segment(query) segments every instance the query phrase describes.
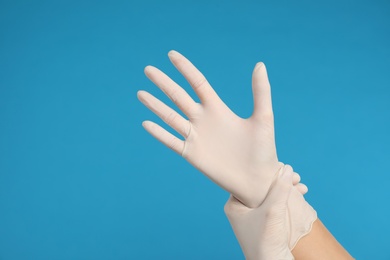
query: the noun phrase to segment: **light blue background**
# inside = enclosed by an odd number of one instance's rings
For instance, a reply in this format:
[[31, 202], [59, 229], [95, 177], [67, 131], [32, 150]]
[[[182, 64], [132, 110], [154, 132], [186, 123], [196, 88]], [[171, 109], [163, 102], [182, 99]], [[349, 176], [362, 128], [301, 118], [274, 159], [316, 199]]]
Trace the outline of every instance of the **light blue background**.
[[0, 259], [244, 259], [241, 251], [223, 211], [228, 195], [177, 155], [149, 136], [140, 125], [145, 118], [162, 122], [138, 102], [136, 94], [137, 89], [146, 89], [171, 104], [143, 74], [143, 68], [149, 64], [159, 67], [187, 89], [188, 85], [170, 63], [166, 55], [170, 49], [176, 49], [188, 57], [207, 77], [218, 93], [237, 114], [247, 118], [252, 112], [251, 75], [255, 63], [262, 60], [267, 66], [272, 87], [276, 126], [277, 147], [280, 160], [292, 165], [310, 189], [307, 199], [316, 208], [321, 219], [342, 244], [358, 259], [389, 259], [390, 209], [389, 169], [390, 97], [390, 2], [384, 1], [180, 1], [0, 1]]

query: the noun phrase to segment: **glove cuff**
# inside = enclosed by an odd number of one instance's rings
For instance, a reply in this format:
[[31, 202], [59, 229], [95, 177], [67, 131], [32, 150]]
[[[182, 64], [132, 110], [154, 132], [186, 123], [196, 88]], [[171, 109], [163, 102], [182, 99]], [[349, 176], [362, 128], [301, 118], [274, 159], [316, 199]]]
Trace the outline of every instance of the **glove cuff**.
[[287, 208], [289, 231], [290, 232], [289, 239], [289, 247], [292, 251], [296, 245], [301, 238], [310, 233], [314, 222], [317, 218], [317, 213], [311, 205], [306, 201], [301, 193], [294, 187], [293, 188], [287, 202]]

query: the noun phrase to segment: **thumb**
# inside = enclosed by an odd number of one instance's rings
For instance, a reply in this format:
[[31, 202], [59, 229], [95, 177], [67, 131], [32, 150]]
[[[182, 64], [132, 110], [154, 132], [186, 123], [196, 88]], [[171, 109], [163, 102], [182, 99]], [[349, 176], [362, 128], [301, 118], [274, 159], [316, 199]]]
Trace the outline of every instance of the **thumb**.
[[252, 116], [257, 119], [262, 118], [269, 118], [269, 117], [273, 118], [273, 114], [271, 96], [271, 90], [269, 81], [266, 68], [263, 62], [258, 62], [253, 70], [252, 79], [252, 87], [254, 103], [254, 111]]
[[275, 208], [283, 207], [287, 207], [287, 201], [293, 186], [292, 181], [293, 183], [293, 168], [289, 165], [284, 165], [280, 170], [278, 174], [278, 178], [276, 180], [274, 185], [271, 189], [264, 202], [265, 203], [267, 207]]

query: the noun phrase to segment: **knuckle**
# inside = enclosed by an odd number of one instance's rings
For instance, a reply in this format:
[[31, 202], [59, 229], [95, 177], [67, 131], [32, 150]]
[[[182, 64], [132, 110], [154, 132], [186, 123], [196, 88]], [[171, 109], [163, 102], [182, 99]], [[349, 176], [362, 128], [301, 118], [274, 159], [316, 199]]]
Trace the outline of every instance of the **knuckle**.
[[168, 125], [172, 125], [175, 121], [177, 118], [177, 114], [173, 112], [170, 112], [168, 116], [167, 116], [165, 120]]
[[228, 200], [226, 202], [224, 206], [224, 211], [226, 215], [230, 215], [232, 214], [234, 210], [233, 209], [233, 203], [234, 205], [232, 197], [230, 196]]
[[200, 118], [204, 115], [204, 109], [201, 105], [197, 103], [196, 106], [195, 106], [191, 109], [191, 113], [188, 116], [189, 119], [192, 120], [196, 120]]
[[[192, 112], [192, 108], [191, 110], [192, 107], [187, 103], [181, 103], [179, 104], [178, 105], [179, 109], [184, 112], [185, 111], [189, 113]], [[191, 112], [188, 112], [189, 111]]]
[[230, 206], [229, 201], [225, 203], [224, 208], [224, 213], [227, 215], [229, 215], [231, 211], [231, 207]]
[[193, 83], [192, 86], [195, 90], [198, 89], [202, 88], [207, 82], [206, 78], [204, 77], [202, 77], [200, 78]]
[[274, 116], [273, 111], [263, 111], [260, 116], [260, 119], [265, 122], [269, 122], [268, 123], [273, 125], [274, 120]]
[[224, 211], [225, 215], [229, 218], [231, 218], [237, 215], [238, 213], [236, 208], [234, 208], [234, 206], [231, 200], [229, 200], [225, 203], [224, 207]]
[[177, 141], [175, 137], [172, 137], [172, 139], [169, 144], [169, 148], [173, 150], [175, 150], [175, 149], [177, 145]]
[[178, 98], [178, 91], [175, 89], [174, 89], [170, 91], [169, 96], [171, 100], [175, 103], [177, 102]]

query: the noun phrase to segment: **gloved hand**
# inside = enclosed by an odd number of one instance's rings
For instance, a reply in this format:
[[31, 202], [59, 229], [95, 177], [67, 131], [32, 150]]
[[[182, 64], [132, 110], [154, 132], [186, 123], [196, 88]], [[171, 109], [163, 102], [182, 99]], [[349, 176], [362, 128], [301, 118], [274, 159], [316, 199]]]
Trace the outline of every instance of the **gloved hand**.
[[237, 239], [247, 260], [294, 259], [289, 247], [288, 216], [287, 201], [293, 188], [292, 181], [292, 171], [288, 168], [283, 167], [280, 171], [278, 178], [271, 189], [264, 201], [258, 208], [248, 208], [232, 196], [229, 199], [225, 205], [224, 209]]
[[[311, 231], [313, 223], [317, 218], [317, 213], [305, 199], [303, 195], [307, 193], [308, 189], [305, 185], [296, 181], [300, 181], [300, 176], [294, 172], [293, 178], [293, 182], [294, 186], [291, 191], [287, 201], [288, 216], [287, 226], [289, 227], [287, 228], [289, 239], [289, 247], [291, 251], [292, 251], [300, 239]], [[288, 165], [284, 165], [284, 171], [293, 172], [292, 166]]]
[[286, 165], [279, 171], [279, 176], [263, 203], [257, 208], [249, 208], [240, 202], [231, 195], [224, 208], [226, 214], [232, 227], [238, 241], [247, 259], [293, 259], [291, 252], [301, 237], [309, 233], [313, 223], [317, 217], [316, 211], [306, 202], [303, 196], [307, 191], [307, 187], [299, 182], [301, 177], [296, 173], [293, 173], [292, 166]]
[[247, 206], [252, 208], [260, 205], [264, 199], [279, 169], [284, 165], [278, 161], [275, 144], [274, 131], [274, 122], [271, 99], [271, 92], [265, 65], [260, 62], [254, 67], [252, 83], [254, 103], [254, 110], [252, 116], [247, 119], [241, 118], [231, 111], [218, 96], [206, 79], [189, 60], [177, 52], [171, 51], [169, 55], [170, 60], [187, 80], [194, 90], [202, 103], [196, 103], [187, 92], [161, 71], [151, 66], [145, 67], [145, 74], [153, 82], [169, 97], [189, 119], [185, 118], [146, 91], [138, 91], [138, 97], [141, 102], [160, 117], [166, 123], [184, 137], [184, 141], [179, 139], [160, 126], [150, 121], [143, 121], [144, 128], [157, 139], [181, 155], [213, 181]]

